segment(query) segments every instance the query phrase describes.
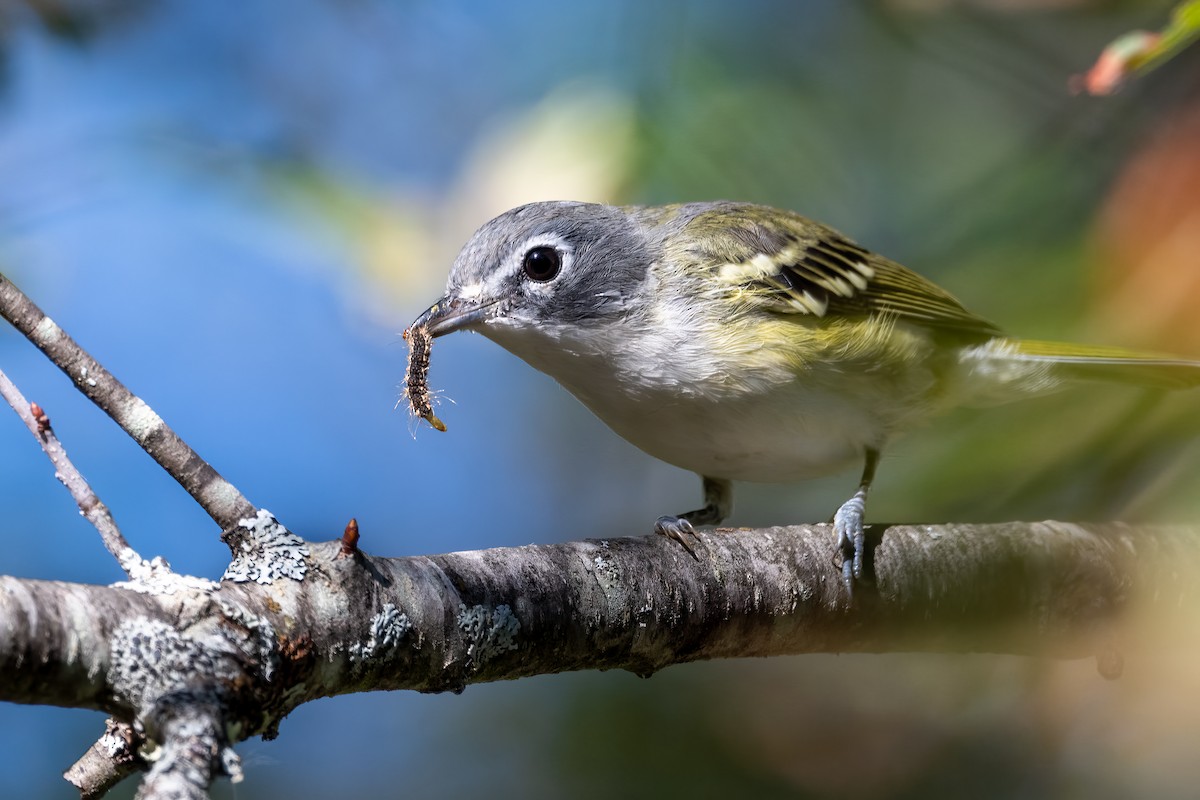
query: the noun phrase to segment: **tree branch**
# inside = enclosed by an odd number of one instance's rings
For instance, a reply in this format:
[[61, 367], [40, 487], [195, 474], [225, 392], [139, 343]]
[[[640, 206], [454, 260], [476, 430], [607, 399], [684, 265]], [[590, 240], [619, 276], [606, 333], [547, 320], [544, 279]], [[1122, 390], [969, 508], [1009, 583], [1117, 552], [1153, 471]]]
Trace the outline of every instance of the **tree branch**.
[[184, 488], [221, 528], [232, 548], [240, 536], [238, 520], [254, 517], [257, 509], [189, 446], [143, 401], [132, 393], [94, 359], [7, 278], [0, 273], [0, 314], [23, 334], [72, 380], [77, 388], [120, 426]]
[[28, 403], [22, 394], [1, 369], [0, 371], [0, 394], [26, 424], [55, 468], [55, 475], [66, 488], [76, 502], [82, 515], [97, 529], [105, 546], [129, 577], [134, 577], [143, 560], [128, 544], [107, 507], [99, 498], [78, 469], [74, 466], [52, 428], [48, 417], [37, 403]]
[[[868, 530], [875, 582], [860, 586], [851, 605], [842, 587], [832, 531], [825, 525], [701, 533], [697, 561], [661, 537], [623, 538], [406, 558], [375, 558], [335, 542], [304, 544], [308, 569], [302, 580], [211, 584], [183, 582], [169, 591], [136, 583], [98, 587], [0, 577], [0, 700], [104, 709], [151, 742], [172, 747], [174, 772], [153, 784], [166, 793], [187, 784], [191, 793], [217, 773], [239, 774], [229, 744], [256, 735], [272, 738], [280, 721], [298, 705], [318, 697], [372, 690], [460, 691], [469, 684], [574, 670], [620, 668], [645, 676], [670, 665], [705, 659], [825, 652], [1000, 652], [1064, 658], [1100, 656], [1106, 673], [1119, 661], [1121, 617], [1139, 602], [1168, 618], [1200, 574], [1200, 559], [1191, 528], [1045, 523], [892, 527]], [[90, 786], [104, 785], [130, 765], [115, 759], [106, 768], [89, 764]]]
[[136, 754], [141, 740], [130, 724], [121, 723], [109, 718], [106, 722], [106, 732], [92, 745], [78, 761], [64, 773], [64, 778], [80, 791], [81, 800], [95, 800], [103, 796], [114, 786], [130, 774], [147, 768], [147, 763]]
[[[658, 537], [611, 539], [407, 558], [339, 557], [340, 542], [309, 544], [311, 570], [304, 580], [276, 582], [268, 594], [254, 583], [163, 595], [131, 590], [0, 577], [0, 700], [100, 708], [123, 718], [152, 699], [121, 688], [120, 665], [110, 657], [131, 619], [142, 625], [139, 641], [167, 636], [154, 626], [174, 627], [186, 645], [169, 638], [157, 651], [198, 647], [207, 655], [187, 655], [216, 665], [194, 680], [235, 684], [272, 717], [316, 697], [368, 690], [459, 691], [469, 684], [571, 670], [621, 668], [646, 676], [668, 665], [706, 659], [822, 652], [1001, 652], [1067, 658], [1097, 655], [1111, 645], [1113, 624], [1136, 596], [1166, 611], [1174, 607], [1200, 571], [1191, 528], [1047, 523], [872, 528], [877, 582], [861, 588], [851, 606], [841, 586], [832, 534], [825, 525], [704, 533], [699, 563]], [[231, 645], [215, 643], [234, 625], [237, 648], [251, 656], [227, 663]], [[246, 735], [271, 729], [259, 718]]]
[[[314, 545], [304, 602], [358, 604], [331, 628], [303, 630], [306, 649], [324, 668], [306, 684], [315, 696], [340, 693], [348, 685], [455, 692], [472, 683], [578, 669], [626, 669], [644, 676], [672, 664], [705, 659], [821, 652], [877, 652], [903, 650], [1018, 653], [1058, 657], [1101, 655], [1112, 647], [1114, 622], [1139, 589], [1153, 589], [1158, 602], [1168, 608], [1199, 572], [1193, 530], [1056, 523], [1014, 523], [1005, 525], [899, 526], [869, 530], [877, 582], [861, 587], [852, 606], [841, 585], [832, 530], [823, 525], [703, 534], [699, 562], [657, 537], [577, 542], [403, 559], [336, 559], [336, 544]], [[281, 613], [294, 619], [310, 619], [304, 603], [290, 608], [285, 594]]]

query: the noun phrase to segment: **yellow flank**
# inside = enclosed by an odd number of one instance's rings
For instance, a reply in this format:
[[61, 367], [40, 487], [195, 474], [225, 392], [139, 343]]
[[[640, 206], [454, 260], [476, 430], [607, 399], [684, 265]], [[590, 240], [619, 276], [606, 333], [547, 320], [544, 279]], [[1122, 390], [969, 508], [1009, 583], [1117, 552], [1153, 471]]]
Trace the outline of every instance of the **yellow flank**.
[[933, 346], [928, 332], [909, 325], [899, 325], [896, 315], [879, 314], [854, 318], [846, 317], [817, 318], [809, 316], [766, 314], [760, 311], [743, 308], [742, 313], [731, 315], [707, 332], [706, 343], [717, 360], [739, 365], [738, 371], [745, 369], [751, 374], [762, 369], [783, 368], [800, 380], [812, 379], [811, 372], [815, 370], [843, 375], [874, 374], [878, 380], [888, 381], [877, 365], [918, 363], [927, 359]]

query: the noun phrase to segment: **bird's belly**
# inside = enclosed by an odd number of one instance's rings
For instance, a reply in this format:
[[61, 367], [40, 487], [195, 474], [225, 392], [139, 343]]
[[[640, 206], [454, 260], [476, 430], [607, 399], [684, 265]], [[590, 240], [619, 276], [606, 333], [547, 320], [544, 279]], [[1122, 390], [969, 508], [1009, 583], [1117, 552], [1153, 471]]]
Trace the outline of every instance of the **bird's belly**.
[[605, 328], [586, 337], [557, 331], [487, 331], [498, 342], [556, 380], [618, 434], [647, 453], [676, 466], [716, 478], [773, 483], [788, 483], [838, 472], [861, 460], [867, 448], [881, 448], [891, 434], [909, 427], [911, 421], [896, 409], [919, 408], [932, 380], [922, 369], [905, 369], [900, 376], [878, 367], [888, 361], [867, 351], [855, 361], [811, 357], [801, 370], [795, 364], [799, 357], [784, 334], [759, 327], [752, 336], [741, 336], [742, 348], [729, 348], [728, 336], [705, 328], [688, 336], [667, 335], [661, 330], [615, 329], [616, 339], [604, 339]]
[[724, 398], [719, 401], [703, 400], [668, 392], [642, 392], [637, 398], [572, 391], [586, 406], [617, 433], [653, 457], [706, 476], [756, 482], [787, 483], [834, 473], [861, 461], [865, 448], [883, 442], [882, 426], [865, 413], [841, 400], [794, 383], [766, 394]]

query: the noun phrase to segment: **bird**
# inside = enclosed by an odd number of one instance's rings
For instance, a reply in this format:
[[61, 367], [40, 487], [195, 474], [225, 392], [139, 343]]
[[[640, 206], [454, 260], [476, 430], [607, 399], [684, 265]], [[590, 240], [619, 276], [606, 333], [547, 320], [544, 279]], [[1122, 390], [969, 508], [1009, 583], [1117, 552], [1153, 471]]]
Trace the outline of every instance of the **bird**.
[[792, 483], [861, 466], [858, 487], [832, 516], [846, 590], [863, 577], [865, 504], [885, 447], [899, 435], [954, 407], [991, 405], [1046, 394], [1078, 381], [1110, 381], [1173, 389], [1200, 385], [1200, 362], [1118, 348], [1018, 339], [966, 308], [953, 295], [917, 273], [856, 243], [833, 228], [788, 210], [744, 202], [715, 201], [656, 206], [616, 206], [553, 200], [518, 206], [483, 224], [464, 245], [449, 273], [445, 293], [409, 326], [435, 338], [459, 330], [477, 331], [554, 379], [615, 432], [651, 456], [701, 476], [704, 504], [696, 510], [660, 516], [653, 531], [679, 543], [695, 558], [696, 526], [717, 525], [732, 513], [733, 481]]

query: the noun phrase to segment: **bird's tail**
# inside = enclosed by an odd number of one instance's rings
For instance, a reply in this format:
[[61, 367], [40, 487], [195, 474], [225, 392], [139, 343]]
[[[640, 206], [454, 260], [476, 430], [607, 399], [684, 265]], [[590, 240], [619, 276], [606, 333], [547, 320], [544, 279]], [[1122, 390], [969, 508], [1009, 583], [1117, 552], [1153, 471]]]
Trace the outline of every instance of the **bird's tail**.
[[1163, 355], [1112, 347], [1103, 347], [1031, 340], [1005, 340], [1008, 358], [1031, 364], [1046, 364], [1055, 376], [1065, 379], [1106, 381], [1169, 389], [1182, 389], [1200, 385], [1200, 362]]
[[961, 382], [947, 394], [957, 402], [968, 405], [988, 406], [1058, 391], [1077, 381], [1109, 381], [1155, 388], [1178, 389], [1200, 386], [1200, 362], [1118, 348], [997, 337], [986, 342], [960, 351]]

